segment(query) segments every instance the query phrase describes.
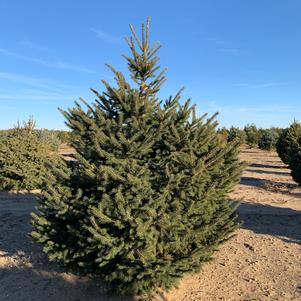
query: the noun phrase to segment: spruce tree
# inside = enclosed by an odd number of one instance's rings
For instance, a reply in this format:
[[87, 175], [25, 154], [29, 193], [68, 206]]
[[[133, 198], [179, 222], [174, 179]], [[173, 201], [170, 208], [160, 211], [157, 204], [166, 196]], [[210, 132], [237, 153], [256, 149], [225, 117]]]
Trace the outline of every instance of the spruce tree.
[[187, 102], [180, 104], [181, 92], [163, 102], [158, 99], [158, 93], [165, 80], [164, 71], [159, 71], [157, 52], [161, 46], [156, 44], [151, 47], [149, 43], [149, 21], [142, 28], [142, 39], [138, 37], [131, 26], [132, 36], [126, 40], [131, 52], [131, 56], [125, 56], [133, 86], [120, 72], [109, 66], [115, 76], [116, 85], [112, 86], [103, 80], [105, 91], [100, 93], [93, 89], [97, 99], [91, 104], [84, 101], [63, 112], [67, 124], [72, 131], [72, 145], [76, 151], [74, 162], [66, 162], [64, 168], [49, 170], [48, 182], [39, 203], [37, 214], [32, 213], [34, 229], [31, 236], [43, 246], [50, 259], [63, 262], [67, 268], [84, 274], [92, 273], [100, 276], [112, 285], [115, 290], [124, 294], [141, 294], [151, 292], [159, 287], [170, 288], [179, 280], [184, 273], [198, 271], [202, 263], [209, 260], [220, 244], [231, 236], [236, 226], [235, 206], [228, 200], [227, 194], [238, 181], [241, 171], [241, 164], [238, 159], [238, 142], [222, 143], [217, 133], [215, 115], [210, 118], [196, 116], [195, 107]]
[[285, 164], [289, 164], [290, 158], [292, 158], [296, 152], [295, 148], [298, 143], [297, 141], [301, 135], [301, 125], [299, 122], [295, 121], [290, 125], [290, 127], [282, 131], [278, 140], [276, 144], [276, 149], [278, 154], [281, 159]]
[[229, 131], [226, 127], [221, 127], [223, 128], [219, 128], [218, 127], [217, 132], [219, 136], [221, 141], [225, 143], [229, 142], [228, 141], [228, 137]]
[[38, 129], [40, 130], [36, 130], [35, 132], [39, 140], [44, 144], [46, 144], [51, 147], [52, 151], [57, 152], [59, 151], [59, 148], [62, 142], [60, 138], [59, 140], [59, 135], [57, 131], [50, 130], [46, 129]]
[[301, 186], [301, 136], [298, 141], [297, 150], [297, 151], [294, 155], [289, 166], [291, 169], [291, 173], [292, 177], [296, 183], [300, 186]]
[[289, 165], [289, 167], [291, 170], [291, 174], [294, 180], [301, 186], [301, 124], [296, 121], [294, 121], [289, 128], [284, 130], [279, 139], [277, 143], [277, 150], [278, 154], [284, 163]]
[[52, 152], [51, 144], [46, 141], [42, 141], [38, 136], [35, 130], [35, 123], [32, 117], [22, 125], [19, 124], [12, 129], [7, 131], [0, 136], [0, 190], [13, 190], [17, 191], [21, 190], [25, 190], [29, 191], [35, 189], [40, 189], [46, 174], [46, 169], [48, 164], [55, 164], [59, 162], [58, 156]]
[[231, 127], [229, 130], [228, 137], [228, 142], [235, 141], [239, 141], [241, 145], [242, 144], [246, 142], [246, 133], [242, 130], [236, 127], [232, 126]]
[[258, 147], [263, 150], [267, 150], [270, 151], [273, 149], [275, 149], [279, 136], [278, 130], [274, 129], [276, 128], [270, 128], [272, 129], [267, 129], [261, 130], [261, 136], [258, 142]]
[[257, 146], [260, 139], [261, 134], [260, 133], [256, 126], [253, 124], [249, 125], [247, 125], [244, 127], [245, 137], [246, 137], [245, 140], [247, 144], [251, 147], [255, 147]]

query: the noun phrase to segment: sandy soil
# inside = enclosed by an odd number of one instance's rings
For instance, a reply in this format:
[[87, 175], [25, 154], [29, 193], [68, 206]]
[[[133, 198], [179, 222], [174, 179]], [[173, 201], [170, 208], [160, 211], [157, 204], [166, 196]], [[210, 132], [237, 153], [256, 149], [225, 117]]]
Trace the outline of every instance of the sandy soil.
[[[185, 276], [177, 288], [154, 298], [154, 300], [175, 301], [190, 301], [239, 300], [243, 301], [260, 300], [301, 300], [301, 191], [291, 179], [288, 171], [274, 152], [266, 152], [254, 149], [243, 148], [241, 156], [248, 164], [240, 183], [231, 194], [231, 198], [242, 202], [239, 210], [239, 214], [244, 223], [233, 238], [224, 244], [215, 255], [213, 260], [203, 266], [202, 272], [192, 275]], [[31, 228], [29, 224], [29, 213], [34, 210], [35, 202], [35, 194], [14, 194], [3, 192], [0, 195], [0, 300], [18, 301], [23, 300], [29, 301], [46, 300], [64, 301], [71, 300], [107, 301], [135, 300], [135, 298], [115, 297], [106, 295], [107, 287], [98, 279], [92, 279], [88, 277], [80, 277], [66, 272], [56, 264], [48, 262], [40, 247], [31, 242], [28, 236]]]

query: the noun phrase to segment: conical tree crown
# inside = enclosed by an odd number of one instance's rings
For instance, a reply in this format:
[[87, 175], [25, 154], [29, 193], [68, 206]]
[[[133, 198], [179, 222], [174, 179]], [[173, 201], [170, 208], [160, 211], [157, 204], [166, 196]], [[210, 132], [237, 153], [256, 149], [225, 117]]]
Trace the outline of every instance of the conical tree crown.
[[281, 159], [285, 164], [289, 164], [290, 160], [293, 156], [296, 151], [296, 149], [295, 149], [298, 144], [298, 140], [301, 136], [301, 124], [296, 121], [294, 121], [290, 126], [290, 127], [286, 129], [281, 133], [276, 145], [276, 149], [278, 154]]
[[102, 94], [94, 90], [96, 99], [91, 105], [82, 100], [83, 106], [77, 103], [75, 107], [63, 112], [67, 124], [72, 130], [75, 137], [72, 144], [76, 151], [75, 160], [66, 164], [65, 170], [55, 170], [40, 202], [38, 214], [33, 214], [33, 223], [35, 230], [32, 235], [36, 241], [42, 244], [50, 259], [63, 261], [67, 267], [85, 273], [91, 272], [100, 275], [121, 293], [143, 293], [152, 291], [158, 287], [169, 288], [186, 272], [198, 270], [202, 262], [208, 260], [219, 244], [230, 236], [236, 226], [233, 206], [227, 200], [227, 194], [238, 180], [241, 170], [241, 165], [238, 160], [238, 142], [221, 143], [217, 133], [215, 115], [207, 120], [205, 115], [197, 118], [194, 106], [188, 101], [180, 104], [181, 92], [163, 102], [158, 100], [157, 93], [165, 80], [164, 71], [159, 71], [157, 52], [160, 46], [149, 44], [149, 21], [142, 28], [142, 36], [140, 40], [131, 26], [132, 35], [127, 41], [131, 52], [131, 56], [125, 56], [133, 86], [125, 78], [121, 73], [109, 66], [115, 75], [116, 87], [104, 81], [105, 90]]
[[35, 129], [35, 122], [32, 117], [22, 124], [18, 123], [13, 129], [7, 131], [5, 135], [0, 135], [0, 190], [27, 190], [40, 189], [43, 184], [46, 173], [46, 165], [50, 163], [55, 165], [59, 160], [57, 156], [52, 150], [51, 145], [47, 141], [43, 141], [39, 138]]

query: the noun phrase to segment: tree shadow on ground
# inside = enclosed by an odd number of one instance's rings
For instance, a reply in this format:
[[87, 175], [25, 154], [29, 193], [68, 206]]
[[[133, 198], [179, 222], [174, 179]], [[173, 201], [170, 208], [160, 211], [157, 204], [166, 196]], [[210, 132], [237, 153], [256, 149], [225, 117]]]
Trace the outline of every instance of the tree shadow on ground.
[[[264, 162], [269, 163], [275, 164], [276, 163], [282, 164], [278, 166], [280, 167], [278, 168], [288, 168], [287, 165], [284, 164], [282, 160], [278, 157], [274, 159], [279, 159], [277, 160], [268, 160]], [[277, 166], [276, 167], [277, 169]]]
[[239, 152], [249, 154], [257, 154], [260, 152], [257, 151], [252, 150], [254, 151], [251, 150], [247, 150], [243, 149]]
[[242, 202], [238, 209], [238, 214], [240, 218], [243, 222], [242, 227], [243, 229], [247, 229], [259, 234], [265, 234], [274, 236], [280, 238], [286, 242], [295, 243], [301, 244], [301, 211], [294, 210], [289, 208], [275, 207], [270, 205], [258, 204]]
[[244, 171], [250, 172], [262, 174], [269, 174], [282, 175], [289, 176], [290, 174], [290, 172], [286, 172], [272, 171], [265, 170], [259, 169], [247, 169]]
[[248, 186], [251, 186], [263, 188], [269, 185], [276, 185], [285, 187], [290, 188], [296, 188], [297, 186], [297, 184], [285, 182], [272, 181], [272, 180], [258, 178], [252, 177], [246, 177], [244, 176], [240, 178], [240, 184]]
[[0, 285], [1, 295], [0, 300], [13, 301], [41, 301], [39, 300], [56, 301], [58, 300], [63, 301], [89, 301], [126, 301], [137, 300], [132, 297], [125, 297], [109, 296], [107, 292], [107, 288], [103, 286], [100, 280], [98, 281], [86, 277], [81, 279], [75, 279], [72, 275], [61, 273], [50, 271], [47, 266], [45, 270], [39, 270], [35, 267], [19, 267], [13, 266], [15, 267], [0, 267]]
[[282, 182], [274, 181], [266, 179], [262, 179], [253, 177], [241, 177], [240, 182], [241, 185], [244, 185], [254, 187], [265, 190], [266, 191], [277, 193], [285, 194], [293, 197], [300, 198], [301, 198], [301, 192], [295, 191], [295, 189], [299, 187], [296, 183]]
[[267, 164], [252, 163], [252, 164], [247, 165], [250, 167], [266, 168], [284, 169], [287, 168], [285, 165], [281, 165]]
[[252, 154], [254, 155], [249, 155], [249, 159], [256, 159], [254, 158], [258, 159], [261, 158], [265, 161], [268, 160], [268, 162], [276, 163], [280, 163], [282, 162], [278, 160], [279, 157], [272, 153], [267, 152], [263, 153], [261, 153], [257, 152], [257, 153]]
[[31, 194], [11, 194], [0, 191], [0, 292], [1, 290], [0, 300], [15, 301], [25, 300], [38, 301], [43, 300], [58, 301], [86, 301], [131, 301], [138, 300], [133, 297], [115, 296], [108, 294], [108, 287], [99, 279], [95, 277], [80, 277], [70, 273], [66, 273], [64, 269], [55, 263], [50, 263], [40, 247], [31, 241], [28, 235], [31, 231], [30, 218], [30, 212], [33, 211], [36, 201], [36, 196]]

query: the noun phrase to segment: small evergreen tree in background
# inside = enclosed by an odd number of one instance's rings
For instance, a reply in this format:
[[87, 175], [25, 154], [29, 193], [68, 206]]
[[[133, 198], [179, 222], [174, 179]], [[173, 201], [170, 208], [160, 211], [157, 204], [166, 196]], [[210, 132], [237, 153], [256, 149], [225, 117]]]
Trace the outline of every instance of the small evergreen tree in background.
[[83, 101], [83, 105], [76, 103], [75, 107], [63, 112], [73, 135], [72, 145], [76, 151], [76, 161], [49, 174], [47, 185], [40, 201], [37, 214], [32, 214], [35, 230], [31, 233], [34, 240], [41, 244], [51, 260], [62, 261], [66, 267], [84, 274], [91, 273], [99, 275], [108, 282], [119, 292], [127, 294], [140, 294], [152, 291], [158, 287], [171, 288], [184, 273], [198, 271], [202, 263], [209, 260], [212, 254], [223, 241], [229, 238], [236, 227], [235, 209], [228, 200], [227, 196], [233, 185], [238, 182], [242, 167], [238, 159], [238, 142], [221, 143], [216, 130], [215, 115], [207, 120], [205, 115], [200, 118], [195, 115], [195, 106], [190, 106], [189, 101], [180, 104], [181, 92], [163, 102], [159, 101], [157, 94], [165, 80], [164, 71], [154, 74], [159, 70], [157, 52], [161, 46], [149, 44], [148, 23], [142, 29], [142, 40], [138, 38], [132, 28], [132, 37], [127, 41], [131, 51], [131, 56], [125, 56], [130, 74], [135, 85], [131, 86], [122, 74], [109, 66], [115, 75], [116, 87], [102, 81], [107, 89], [102, 93], [92, 90], [97, 98], [91, 105]]
[[261, 134], [262, 133], [258, 143], [259, 148], [263, 150], [267, 150], [269, 151], [275, 148], [279, 137], [278, 131], [272, 128], [271, 129], [267, 129], [261, 130]]
[[38, 129], [40, 130], [36, 130], [35, 133], [40, 141], [45, 144], [49, 145], [52, 150], [58, 153], [59, 147], [61, 145], [61, 141], [56, 131], [52, 131], [47, 129]]
[[54, 153], [53, 155], [51, 145], [47, 141], [41, 140], [35, 132], [35, 121], [31, 118], [22, 126], [19, 124], [13, 129], [4, 132], [0, 137], [0, 190], [31, 190], [41, 188], [46, 172], [46, 164], [57, 162], [58, 158]]
[[296, 152], [294, 154], [290, 159], [289, 168], [290, 166], [291, 172], [292, 178], [293, 178], [295, 182], [297, 182], [300, 187], [301, 185], [301, 135], [297, 141], [297, 143], [294, 148], [295, 148]]
[[289, 162], [290, 158], [294, 155], [295, 151], [295, 147], [297, 143], [297, 141], [301, 135], [301, 124], [296, 121], [294, 121], [290, 126], [290, 127], [282, 131], [276, 144], [276, 149], [278, 154], [281, 159], [285, 164], [289, 164]]
[[223, 128], [219, 128], [217, 131], [218, 135], [219, 135], [220, 139], [223, 143], [227, 143], [228, 141], [229, 130], [225, 127], [221, 127]]
[[284, 130], [280, 136], [277, 143], [276, 148], [279, 156], [285, 164], [288, 164], [291, 170], [291, 174], [294, 180], [301, 186], [301, 125], [298, 121], [294, 121], [289, 128]]
[[250, 124], [252, 125], [246, 125], [244, 128], [245, 136], [245, 140], [247, 144], [251, 147], [254, 147], [258, 145], [261, 135], [260, 131], [257, 128], [254, 124]]
[[232, 126], [229, 130], [228, 135], [228, 142], [235, 141], [239, 141], [240, 145], [241, 144], [245, 143], [246, 139], [246, 135], [244, 131], [236, 127]]

